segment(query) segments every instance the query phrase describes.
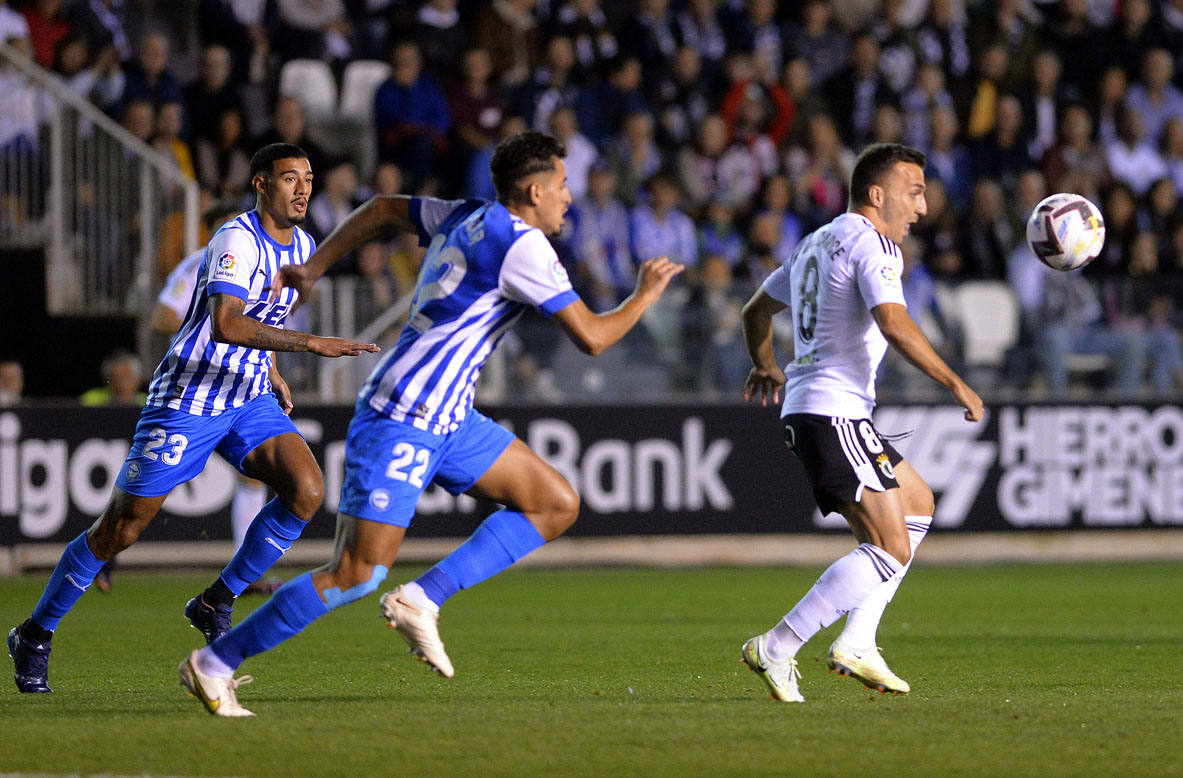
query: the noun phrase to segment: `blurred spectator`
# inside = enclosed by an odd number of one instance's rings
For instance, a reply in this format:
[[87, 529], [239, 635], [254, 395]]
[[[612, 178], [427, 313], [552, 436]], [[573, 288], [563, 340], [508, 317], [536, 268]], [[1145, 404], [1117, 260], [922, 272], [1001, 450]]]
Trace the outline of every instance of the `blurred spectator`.
[[271, 37], [271, 43], [282, 61], [299, 58], [310, 58], [333, 62], [347, 61], [353, 56], [352, 27], [343, 0], [274, 0], [274, 31]]
[[24, 380], [24, 375], [21, 363], [14, 359], [1, 359], [0, 364], [0, 407], [9, 407], [20, 404], [23, 398]]
[[143, 406], [146, 401], [146, 395], [142, 387], [144, 379], [142, 367], [139, 358], [128, 350], [118, 349], [111, 353], [102, 361], [101, 370], [103, 385], [89, 390], [82, 394], [79, 399], [80, 403], [85, 406], [117, 405], [122, 406]]
[[876, 108], [873, 119], [870, 142], [875, 143], [904, 143], [904, 124], [900, 112], [895, 106], [888, 104], [882, 104]]
[[695, 130], [712, 110], [715, 100], [712, 79], [703, 71], [701, 57], [695, 49], [688, 46], [682, 46], [677, 49], [669, 69], [662, 74], [652, 92], [654, 112], [657, 117], [658, 138], [661, 145], [672, 148], [677, 148], [693, 143]]
[[988, 178], [979, 180], [975, 186], [970, 208], [963, 215], [959, 226], [960, 250], [968, 277], [986, 279], [998, 279], [1005, 276], [1008, 256], [1017, 239], [1013, 227], [1007, 217], [1005, 194], [997, 181]]
[[1101, 320], [1102, 309], [1090, 284], [1078, 271], [1054, 271], [1041, 263], [1023, 240], [1016, 247], [1008, 260], [1008, 279], [1019, 300], [1024, 338], [1035, 344], [1034, 355], [1052, 396], [1058, 399], [1065, 397], [1068, 389], [1068, 357], [1075, 354], [1101, 355], [1107, 357], [1117, 376], [1113, 385], [1124, 397], [1136, 396], [1140, 388], [1146, 361], [1144, 341], [1136, 331], [1111, 329]]
[[574, 70], [576, 62], [572, 40], [562, 36], [555, 36], [546, 41], [544, 63], [534, 71], [530, 79], [518, 90], [516, 102], [517, 113], [526, 116], [532, 128], [545, 132], [549, 126], [551, 114], [560, 107], [568, 107], [576, 110], [581, 115], [593, 120], [595, 109], [588, 106], [590, 97], [574, 78]]
[[[317, 188], [308, 207], [307, 230], [317, 242], [323, 241], [342, 220], [360, 204], [358, 175], [354, 163], [347, 159], [339, 159], [329, 164], [328, 168], [317, 175]], [[355, 264], [346, 259], [333, 266], [332, 270], [338, 274], [354, 270]]]
[[915, 148], [925, 149], [930, 147], [930, 116], [933, 109], [940, 106], [954, 110], [954, 100], [945, 87], [944, 75], [936, 64], [926, 63], [918, 66], [916, 83], [903, 94], [900, 103], [903, 125], [903, 142]]
[[997, 119], [993, 131], [974, 144], [972, 151], [974, 179], [979, 180], [985, 177], [996, 179], [1007, 194], [1012, 193], [1019, 174], [1033, 165], [1023, 133], [1023, 117], [1021, 104], [1017, 97], [1008, 94], [1002, 96], [997, 103]]
[[599, 153], [595, 146], [580, 132], [575, 110], [568, 106], [558, 107], [552, 114], [547, 131], [562, 142], [566, 150], [565, 160], [567, 176], [567, 184], [573, 200], [586, 196], [588, 173], [591, 167], [599, 159]]
[[1144, 67], [1143, 55], [1159, 43], [1161, 34], [1151, 23], [1153, 10], [1149, 0], [1122, 0], [1120, 7], [1120, 15], [1110, 23], [1101, 38], [1104, 48], [1096, 53], [1102, 61], [1118, 65], [1132, 78]]
[[221, 45], [232, 54], [234, 77], [237, 84], [262, 82], [269, 71], [270, 41], [264, 25], [267, 3], [256, 0], [200, 0], [198, 11], [198, 30], [201, 41], [206, 45]]
[[1096, 85], [1093, 115], [1097, 124], [1097, 139], [1101, 146], [1117, 139], [1117, 119], [1119, 111], [1123, 105], [1128, 87], [1128, 80], [1123, 69], [1117, 66], [1112, 66], [1105, 69]]
[[716, 0], [687, 0], [682, 10], [678, 12], [675, 21], [675, 30], [680, 47], [691, 49], [696, 53], [699, 64], [706, 80], [711, 83], [718, 77], [722, 62], [727, 53], [727, 42], [723, 28], [718, 19]]
[[698, 255], [703, 257], [710, 256], [723, 259], [730, 268], [739, 265], [744, 257], [746, 248], [743, 236], [736, 224], [734, 209], [726, 202], [719, 199], [712, 199], [705, 207], [703, 216], [698, 223]]
[[794, 119], [786, 140], [787, 144], [793, 146], [802, 146], [806, 144], [807, 128], [812, 118], [816, 114], [828, 112], [828, 104], [811, 85], [812, 78], [808, 62], [801, 58], [793, 58], [786, 63], [782, 81], [785, 92], [794, 106]]
[[756, 159], [742, 143], [729, 143], [726, 123], [719, 114], [709, 114], [699, 127], [696, 145], [682, 148], [677, 157], [679, 182], [685, 191], [693, 211], [700, 212], [710, 200], [719, 200], [735, 210], [746, 209], [749, 201], [757, 191], [761, 180], [759, 165]]
[[160, 105], [156, 112], [155, 126], [151, 141], [151, 145], [168, 159], [172, 160], [183, 175], [190, 180], [196, 180], [196, 173], [191, 150], [181, 137], [183, 126], [183, 107], [179, 102], [169, 101]]
[[1166, 49], [1153, 49], [1145, 53], [1142, 62], [1142, 79], [1130, 86], [1126, 95], [1126, 104], [1139, 112], [1143, 120], [1147, 140], [1153, 144], [1158, 144], [1166, 123], [1173, 118], [1183, 117], [1183, 93], [1172, 82], [1175, 70], [1171, 54]]
[[434, 178], [439, 175], [438, 160], [446, 148], [451, 119], [446, 98], [434, 79], [422, 71], [422, 61], [418, 46], [413, 41], [405, 40], [395, 45], [391, 55], [392, 75], [378, 87], [375, 96], [374, 119], [378, 142], [379, 160], [396, 162], [409, 176], [410, 191], [417, 193], [435, 185]]
[[1167, 175], [1167, 166], [1157, 149], [1147, 137], [1142, 116], [1137, 109], [1127, 105], [1120, 106], [1116, 116], [1117, 128], [1117, 137], [1103, 145], [1106, 161], [1110, 172], [1114, 178], [1127, 184], [1138, 198], [1144, 194], [1152, 181]]
[[985, 137], [996, 128], [998, 104], [1008, 81], [1009, 58], [1007, 49], [1002, 45], [988, 46], [976, 62], [977, 68], [976, 80], [970, 93], [970, 100], [966, 111], [965, 134], [968, 140], [973, 141]]
[[71, 26], [65, 13], [63, 0], [30, 0], [25, 6], [23, 11], [27, 27], [27, 36], [31, 46], [31, 55], [36, 63], [47, 69], [52, 69], [55, 49], [60, 40], [70, 34]]
[[92, 63], [89, 49], [85, 37], [80, 34], [72, 33], [59, 40], [55, 53], [53, 69], [74, 93], [88, 100], [104, 111], [112, 110], [121, 98], [125, 85], [125, 76], [119, 65], [118, 51], [112, 46], [104, 47]]
[[1116, 182], [1108, 188], [1103, 204], [1099, 203], [1106, 222], [1106, 239], [1100, 255], [1087, 267], [1086, 272], [1090, 277], [1127, 274], [1129, 261], [1129, 248], [1137, 231], [1137, 198], [1132, 189], [1126, 183]]
[[1059, 142], [1045, 153], [1042, 160], [1042, 169], [1047, 180], [1050, 191], [1070, 191], [1064, 187], [1064, 181], [1070, 177], [1091, 182], [1088, 191], [1093, 191], [1107, 183], [1108, 175], [1101, 149], [1093, 140], [1093, 120], [1086, 107], [1080, 104], [1072, 104], [1065, 107], [1059, 126]]
[[170, 42], [164, 34], [156, 32], [149, 32], [142, 36], [138, 44], [136, 58], [125, 67], [126, 81], [123, 97], [124, 103], [141, 100], [145, 100], [155, 107], [166, 101], [178, 101], [183, 103], [184, 98], [177, 79], [168, 68], [170, 52]]
[[542, 39], [535, 15], [536, 0], [493, 0], [476, 18], [471, 39], [477, 47], [489, 52], [495, 78], [503, 87], [512, 89], [524, 84], [541, 60], [541, 47]]
[[880, 63], [879, 67], [892, 91], [897, 95], [901, 95], [914, 84], [917, 64], [915, 33], [901, 22], [901, 0], [883, 0], [880, 16], [872, 26], [880, 51]]
[[1062, 66], [1058, 54], [1048, 48], [1038, 52], [1034, 58], [1030, 88], [1021, 91], [1022, 116], [1026, 119], [1023, 134], [1030, 158], [1037, 161], [1058, 141], [1058, 124], [1064, 106], [1070, 102], [1080, 101], [1082, 95], [1077, 89], [1061, 84]]
[[306, 154], [312, 171], [315, 177], [328, 168], [329, 156], [322, 146], [310, 137], [307, 131], [307, 123], [303, 107], [297, 99], [292, 97], [280, 97], [276, 99], [272, 113], [273, 127], [254, 139], [252, 152], [272, 143], [289, 143], [299, 146]]
[[1179, 196], [1183, 196], [1183, 117], [1174, 117], [1167, 122], [1164, 128], [1161, 142], [1162, 154], [1167, 167], [1168, 173], [1174, 183]]
[[132, 55], [132, 49], [125, 28], [126, 4], [123, 0], [76, 0], [70, 8], [70, 21], [74, 30], [84, 36], [88, 49], [101, 55], [107, 48], [113, 48], [115, 61], [120, 62], [128, 60]]
[[1159, 242], [1165, 246], [1168, 241], [1171, 227], [1181, 216], [1180, 199], [1173, 182], [1168, 176], [1151, 182], [1144, 198], [1144, 205], [1139, 214], [1139, 228], [1151, 232]]
[[559, 7], [553, 19], [554, 33], [569, 38], [573, 43], [579, 82], [586, 84], [597, 84], [605, 77], [607, 66], [620, 52], [615, 28], [602, 7], [600, 0], [568, 0]]
[[[1062, 0], [1050, 10], [1041, 32], [1045, 44], [1056, 50], [1064, 67], [1063, 79], [1065, 83], [1085, 92], [1091, 89], [1097, 78], [1101, 68], [1109, 64], [1103, 54], [1106, 50], [1105, 35], [1088, 17], [1088, 0]], [[1080, 56], [1086, 51], [1093, 56]]]
[[777, 82], [769, 85], [750, 79], [733, 81], [721, 103], [720, 112], [727, 122], [731, 140], [743, 144], [757, 163], [761, 176], [771, 175], [778, 167], [777, 148], [783, 141], [793, 123], [795, 108], [786, 91]]
[[773, 253], [778, 262], [785, 262], [804, 234], [804, 228], [800, 217], [792, 210], [793, 196], [792, 184], [788, 176], [778, 173], [768, 178], [764, 181], [757, 211], [757, 215], [767, 214], [778, 221], [780, 237], [778, 242], [774, 247]]
[[[610, 142], [611, 138], [621, 132], [627, 117], [637, 113], [652, 113], [643, 89], [644, 76], [640, 59], [633, 55], [623, 54], [609, 64], [607, 81], [596, 93], [596, 120], [583, 123], [583, 129], [590, 139], [602, 146]], [[594, 117], [582, 117], [590, 120]]]
[[911, 229], [910, 234], [922, 244], [924, 263], [934, 277], [941, 280], [951, 280], [960, 276], [964, 269], [959, 249], [957, 214], [947, 194], [947, 189], [940, 178], [928, 178], [926, 193], [927, 211]]
[[588, 291], [589, 305], [598, 312], [611, 310], [635, 289], [636, 268], [631, 254], [628, 210], [616, 194], [616, 179], [610, 167], [600, 161], [589, 170], [587, 196], [573, 203], [567, 217], [573, 223], [572, 244], [577, 262], [574, 274], [574, 281]]
[[847, 204], [846, 184], [855, 159], [854, 153], [842, 143], [833, 120], [829, 115], [819, 113], [810, 118], [806, 148], [791, 148], [786, 155], [785, 170], [790, 177], [799, 202], [795, 209], [806, 217], [806, 231], [811, 230], [835, 217], [845, 209]]
[[871, 125], [875, 107], [883, 103], [894, 103], [897, 99], [879, 70], [879, 47], [874, 35], [864, 31], [855, 37], [852, 44], [850, 64], [826, 82], [819, 91], [829, 99], [832, 114], [839, 124], [841, 136], [851, 146], [861, 148], [870, 136]]
[[782, 27], [776, 17], [777, 8], [776, 0], [748, 0], [743, 4], [743, 13], [735, 15], [730, 26], [725, 25], [725, 32], [727, 36], [729, 53], [750, 55], [755, 80], [766, 85], [777, 81], [786, 58]]
[[800, 22], [787, 25], [785, 32], [787, 58], [799, 58], [807, 64], [811, 77], [810, 87], [819, 87], [843, 69], [850, 52], [850, 42], [846, 35], [833, 24], [830, 0], [805, 0], [800, 9]]
[[782, 221], [774, 213], [766, 211], [757, 213], [750, 221], [747, 238], [748, 252], [743, 263], [734, 269], [734, 276], [749, 289], [753, 289], [765, 279], [771, 271], [783, 263], [783, 257], [776, 256], [776, 251], [782, 240], [781, 227]]
[[1183, 55], [1183, 0], [1164, 0], [1160, 5], [1159, 10], [1160, 16], [1155, 20], [1161, 25], [1160, 30], [1165, 46], [1177, 57]]
[[674, 17], [670, 9], [670, 0], [637, 0], [633, 13], [622, 19], [619, 36], [621, 51], [639, 59], [646, 81], [656, 79], [674, 53], [678, 44]]
[[217, 124], [217, 136], [213, 139], [199, 139], [195, 145], [195, 156], [199, 182], [203, 188], [210, 190], [217, 198], [243, 196], [249, 189], [249, 161], [253, 151], [247, 146], [245, 120], [241, 111], [236, 108], [227, 108], [220, 114]]
[[664, 166], [661, 154], [655, 142], [653, 117], [647, 112], [639, 112], [626, 117], [622, 130], [607, 154], [607, 159], [617, 179], [617, 193], [626, 204], [631, 205], [637, 202], [645, 181]]
[[149, 100], [139, 99], [124, 103], [120, 119], [121, 126], [135, 137], [145, 143], [149, 143], [155, 131], [155, 110], [153, 105]]
[[419, 46], [423, 57], [425, 71], [432, 75], [439, 83], [445, 83], [453, 77], [457, 52], [463, 51], [466, 37], [461, 22], [461, 16], [457, 8], [458, 0], [427, 0], [420, 7], [416, 15], [412, 36]]
[[971, 57], [967, 28], [963, 12], [959, 14], [954, 12], [954, 0], [931, 0], [927, 15], [916, 31], [918, 56], [921, 63], [936, 65], [944, 76], [947, 88], [958, 105], [968, 105], [968, 100], [966, 93], [971, 75]]
[[463, 191], [473, 196], [473, 179], [487, 176], [487, 169], [505, 111], [499, 92], [490, 85], [492, 67], [488, 53], [485, 49], [473, 48], [463, 52], [460, 65], [460, 77], [447, 94], [452, 123], [453, 155], [459, 170], [458, 180], [463, 186]]
[[[395, 302], [396, 284], [387, 260], [389, 251], [387, 245], [380, 241], [371, 241], [362, 245], [357, 251], [357, 272], [360, 280], [356, 294], [356, 320], [359, 325], [368, 323], [374, 320]], [[387, 333], [376, 340], [386, 343], [391, 333]]]
[[233, 108], [245, 112], [243, 101], [236, 85], [231, 81], [232, 63], [230, 52], [221, 44], [211, 44], [203, 48], [198, 78], [184, 88], [184, 97], [188, 111], [186, 118], [188, 122], [188, 137], [193, 144], [199, 139], [214, 140], [217, 135], [217, 124], [219, 118], [225, 110]]
[[686, 305], [682, 309], [682, 344], [685, 364], [692, 367], [687, 376], [688, 387], [715, 396], [733, 396], [740, 392], [751, 365], [740, 326], [742, 308], [748, 296], [736, 288], [732, 274], [732, 264], [723, 257], [715, 254], [705, 254], [700, 269], [690, 287]]

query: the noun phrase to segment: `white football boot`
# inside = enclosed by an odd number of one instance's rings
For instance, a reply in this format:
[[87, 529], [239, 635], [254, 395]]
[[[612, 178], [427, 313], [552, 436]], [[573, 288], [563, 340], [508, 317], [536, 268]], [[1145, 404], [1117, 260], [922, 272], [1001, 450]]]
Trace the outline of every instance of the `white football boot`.
[[886, 694], [898, 695], [910, 693], [910, 687], [908, 683], [894, 674], [883, 659], [878, 648], [855, 650], [837, 639], [831, 646], [827, 660], [827, 664], [832, 671], [840, 675], [853, 677], [861, 682], [868, 688]]
[[800, 676], [796, 659], [792, 658], [782, 662], [773, 662], [767, 659], [765, 652], [766, 635], [759, 635], [748, 640], [742, 647], [742, 661], [746, 663], [750, 670], [758, 673], [767, 685], [774, 700], [803, 703], [805, 700], [798, 690], [798, 683]]
[[199, 650], [194, 650], [178, 668], [181, 683], [191, 695], [198, 698], [212, 715], [227, 717], [251, 717], [256, 715], [240, 705], [236, 697], [236, 687], [253, 682], [253, 677], [248, 675], [237, 678], [219, 678], [205, 674], [198, 668], [196, 656]]
[[396, 630], [410, 647], [410, 652], [423, 662], [429, 665], [433, 671], [446, 678], [454, 677], [454, 669], [439, 635], [438, 624], [438, 614], [410, 605], [402, 596], [403, 585], [383, 595], [380, 601], [382, 616], [389, 621], [389, 627]]

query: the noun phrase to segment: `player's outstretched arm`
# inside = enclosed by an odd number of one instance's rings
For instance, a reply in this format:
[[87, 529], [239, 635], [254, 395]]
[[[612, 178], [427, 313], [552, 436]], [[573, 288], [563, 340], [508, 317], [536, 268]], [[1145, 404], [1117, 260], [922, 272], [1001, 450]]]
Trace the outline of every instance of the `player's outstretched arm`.
[[580, 299], [556, 313], [555, 317], [574, 343], [584, 354], [597, 355], [617, 342], [634, 327], [646, 309], [660, 298], [672, 278], [684, 269], [684, 265], [673, 262], [664, 256], [650, 259], [640, 265], [635, 291], [612, 311], [597, 314], [590, 310]]
[[910, 362], [927, 375], [950, 390], [956, 400], [965, 410], [965, 419], [975, 422], [981, 420], [984, 410], [983, 401], [938, 355], [922, 332], [908, 314], [905, 307], [897, 303], [885, 303], [871, 308], [871, 313], [886, 339]]
[[745, 401], [754, 401], [758, 396], [762, 405], [766, 406], [770, 398], [775, 403], [779, 402], [781, 391], [787, 379], [777, 362], [773, 348], [773, 336], [772, 317], [787, 307], [784, 303], [768, 294], [764, 289], [758, 289], [744, 306], [742, 312], [742, 328], [746, 346], [753, 366], [745, 382], [743, 394]]
[[301, 299], [307, 299], [315, 282], [332, 266], [349, 252], [393, 229], [405, 232], [412, 232], [416, 229], [410, 218], [410, 197], [403, 195], [375, 195], [348, 215], [317, 248], [307, 262], [301, 265], [286, 265], [274, 276], [271, 287], [271, 296], [274, 300], [283, 288], [291, 287], [296, 289]]
[[355, 356], [365, 352], [376, 352], [381, 349], [375, 344], [332, 337], [322, 337], [303, 332], [282, 329], [264, 324], [245, 315], [245, 301], [232, 295], [216, 294], [211, 297], [211, 330], [214, 341], [270, 351], [309, 352], [328, 357]]

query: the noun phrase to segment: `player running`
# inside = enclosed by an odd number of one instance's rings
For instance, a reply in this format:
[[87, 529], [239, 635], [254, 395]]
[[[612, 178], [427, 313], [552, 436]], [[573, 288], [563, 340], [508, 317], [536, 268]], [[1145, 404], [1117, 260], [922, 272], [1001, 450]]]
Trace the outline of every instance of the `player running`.
[[380, 361], [361, 390], [346, 441], [345, 478], [339, 507], [335, 559], [287, 583], [237, 627], [185, 659], [178, 668], [183, 684], [215, 716], [253, 716], [237, 702], [234, 671], [245, 659], [278, 645], [333, 609], [375, 593], [393, 563], [422, 491], [432, 480], [455, 495], [464, 492], [507, 506], [489, 515], [468, 540], [422, 576], [383, 595], [381, 612], [411, 647], [411, 652], [445, 678], [455, 673], [438, 632], [439, 607], [457, 591], [478, 584], [564, 532], [577, 518], [580, 498], [568, 482], [521, 441], [472, 407], [474, 387], [484, 362], [528, 305], [555, 319], [583, 352], [596, 355], [625, 336], [683, 266], [660, 256], [641, 264], [634, 293], [613, 311], [595, 315], [578, 297], [546, 236], [560, 231], [571, 198], [566, 182], [563, 146], [554, 137], [527, 131], [501, 142], [490, 163], [498, 202], [457, 201], [391, 196], [373, 197], [338, 226], [306, 266], [285, 271], [279, 283], [291, 283], [305, 296], [316, 279], [345, 253], [392, 228], [416, 232], [427, 249], [407, 324], [396, 346]]
[[[890, 344], [927, 375], [950, 390], [970, 422], [982, 419], [983, 401], [940, 358], [907, 313], [901, 285], [902, 257], [899, 247], [912, 225], [926, 212], [923, 153], [895, 143], [869, 146], [858, 158], [851, 176], [849, 210], [805, 238], [783, 266], [773, 271], [743, 309], [743, 331], [754, 366], [744, 386], [744, 399], [776, 402], [785, 390], [781, 416], [786, 443], [803, 463], [820, 510], [844, 515], [860, 545], [831, 565], [792, 610], [772, 629], [745, 642], [742, 659], [764, 679], [776, 701], [804, 702], [798, 688], [799, 673], [795, 654], [814, 634], [849, 612], [843, 631], [829, 649], [828, 666], [884, 693], [906, 694], [911, 687], [891, 671], [876, 648], [876, 628], [931, 523], [935, 501], [928, 485], [871, 424], [876, 370]], [[789, 309], [794, 325], [794, 351], [783, 373], [772, 348], [772, 315]]]
[[30, 618], [8, 633], [7, 645], [15, 665], [15, 682], [21, 693], [49, 692], [48, 668], [51, 640], [59, 622], [91, 584], [104, 563], [133, 543], [156, 515], [171, 489], [199, 474], [215, 451], [243, 474], [263, 481], [278, 494], [255, 517], [239, 550], [213, 585], [188, 603], [184, 614], [210, 641], [229, 628], [233, 600], [287, 551], [319, 506], [324, 492], [321, 471], [306, 443], [287, 415], [292, 408], [289, 390], [276, 371], [271, 351], [312, 352], [329, 358], [378, 351], [376, 345], [282, 329], [296, 298], [294, 289], [273, 297], [269, 286], [282, 267], [303, 264], [315, 249], [312, 239], [297, 226], [305, 219], [313, 176], [305, 152], [290, 144], [272, 144], [259, 149], [250, 162], [251, 182], [256, 194], [256, 207], [224, 225], [210, 240], [201, 277], [182, 325], [151, 381], [148, 398], [108, 505], [95, 524], [68, 544]]

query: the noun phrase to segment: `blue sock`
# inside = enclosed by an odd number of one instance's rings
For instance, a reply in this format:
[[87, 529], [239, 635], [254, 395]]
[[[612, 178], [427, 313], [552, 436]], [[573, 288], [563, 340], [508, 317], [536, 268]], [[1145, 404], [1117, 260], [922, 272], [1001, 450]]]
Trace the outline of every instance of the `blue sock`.
[[38, 626], [51, 631], [56, 629], [60, 621], [88, 588], [105, 563], [97, 558], [89, 548], [85, 531], [68, 544], [32, 614], [32, 619]]
[[230, 668], [236, 668], [247, 658], [268, 650], [299, 633], [315, 620], [329, 612], [329, 607], [322, 601], [311, 580], [311, 573], [305, 573], [284, 585], [243, 621], [210, 645], [211, 650]]
[[520, 512], [503, 509], [490, 515], [467, 541], [416, 580], [432, 602], [440, 605], [459, 590], [471, 587], [500, 572], [545, 543], [545, 541], [531, 522]]
[[265, 504], [252, 522], [238, 551], [222, 572], [220, 578], [234, 595], [239, 595], [252, 583], [259, 579], [283, 554], [300, 535], [307, 523], [291, 513], [278, 497]]

